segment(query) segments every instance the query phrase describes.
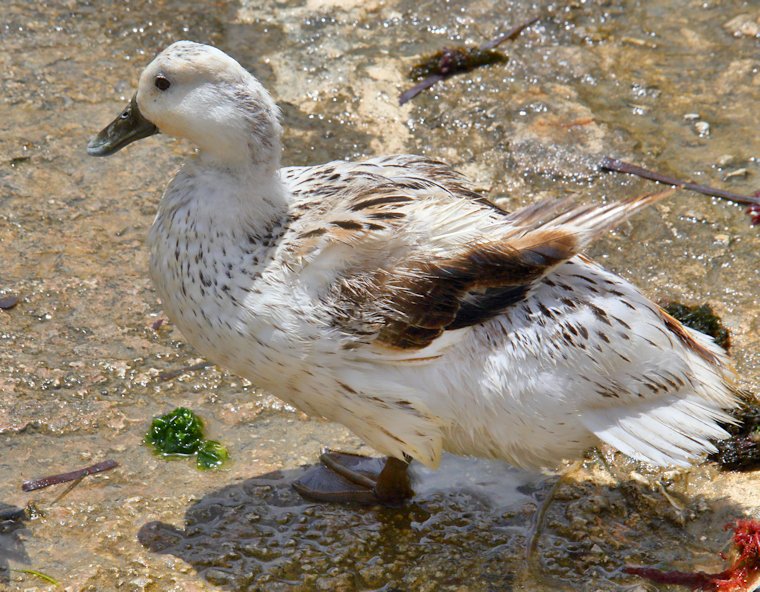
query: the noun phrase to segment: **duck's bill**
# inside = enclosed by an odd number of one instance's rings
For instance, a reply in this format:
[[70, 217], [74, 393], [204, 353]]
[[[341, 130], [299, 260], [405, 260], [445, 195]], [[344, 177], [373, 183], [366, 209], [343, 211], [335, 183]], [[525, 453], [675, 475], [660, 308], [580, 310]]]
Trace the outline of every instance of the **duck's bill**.
[[92, 156], [108, 156], [115, 153], [129, 144], [136, 141], [150, 136], [159, 132], [158, 128], [152, 123], [143, 117], [137, 105], [136, 96], [134, 96], [124, 111], [87, 144], [87, 153]]

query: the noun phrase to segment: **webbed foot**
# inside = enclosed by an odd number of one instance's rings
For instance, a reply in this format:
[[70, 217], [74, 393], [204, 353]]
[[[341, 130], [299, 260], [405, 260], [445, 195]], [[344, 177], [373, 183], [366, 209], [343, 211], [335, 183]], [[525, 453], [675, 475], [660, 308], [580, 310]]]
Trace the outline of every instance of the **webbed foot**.
[[407, 471], [408, 465], [406, 461], [395, 458], [373, 458], [355, 454], [325, 450], [320, 457], [321, 464], [308, 471], [305, 475], [293, 483], [293, 487], [301, 496], [314, 501], [347, 503], [397, 505], [414, 496]]

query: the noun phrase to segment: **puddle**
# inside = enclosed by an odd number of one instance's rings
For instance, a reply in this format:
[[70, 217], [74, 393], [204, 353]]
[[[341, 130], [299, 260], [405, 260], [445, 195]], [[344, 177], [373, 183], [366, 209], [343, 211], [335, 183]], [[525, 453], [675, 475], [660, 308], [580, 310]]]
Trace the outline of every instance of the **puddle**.
[[454, 483], [459, 490], [472, 496], [484, 499], [494, 511], [513, 509], [536, 501], [526, 493], [534, 489], [540, 489], [547, 477], [539, 473], [515, 469], [505, 462], [482, 459], [463, 458], [448, 454], [444, 454], [440, 467], [435, 471], [422, 466], [414, 467], [412, 473], [415, 491], [418, 497], [428, 497], [435, 494], [450, 492]]
[[[151, 327], [164, 314], [147, 277], [145, 239], [162, 190], [191, 147], [160, 135], [134, 145], [108, 161], [87, 158], [84, 149], [90, 136], [111, 120], [133, 92], [140, 70], [159, 50], [180, 37], [216, 44], [258, 74], [283, 108], [285, 163], [297, 165], [399, 152], [423, 153], [447, 161], [472, 178], [478, 189], [511, 208], [554, 195], [613, 200], [654, 189], [648, 182], [596, 170], [602, 155], [621, 157], [672, 175], [746, 194], [760, 190], [760, 64], [753, 29], [760, 14], [753, 2], [688, 0], [551, 3], [411, 0], [248, 2], [135, 1], [103, 5], [83, 0], [43, 6], [12, 0], [4, 4], [0, 60], [0, 292], [20, 297], [15, 308], [0, 311], [0, 510], [36, 501], [45, 515], [13, 526], [0, 525], [0, 590], [48, 590], [46, 583], [18, 569], [38, 569], [71, 590], [364, 590], [400, 591], [615, 590], [640, 583], [620, 570], [626, 565], [662, 565], [679, 569], [720, 570], [725, 524], [739, 515], [760, 517], [758, 474], [720, 474], [711, 466], [695, 468], [687, 478], [647, 471], [618, 457], [609, 457], [615, 478], [594, 458], [558, 491], [537, 546], [543, 570], [529, 569], [523, 553], [537, 504], [553, 482], [494, 463], [448, 458], [439, 473], [416, 469], [418, 498], [404, 509], [340, 508], [304, 503], [288, 486], [306, 464], [314, 463], [322, 446], [372, 454], [342, 427], [307, 418], [214, 366], [162, 382], [158, 374], [202, 362], [172, 326]], [[760, 385], [760, 236], [740, 207], [681, 191], [593, 245], [591, 255], [643, 288], [654, 299], [710, 304], [730, 330], [740, 386], [756, 394]], [[420, 56], [452, 43], [477, 44], [539, 13], [542, 21], [503, 47], [510, 62], [446, 80], [399, 109], [397, 95], [412, 84], [404, 75]], [[233, 460], [223, 471], [200, 473], [188, 462], [159, 460], [140, 442], [153, 417], [178, 406], [189, 406], [208, 422], [208, 436], [227, 445]], [[19, 488], [23, 480], [82, 467], [109, 457], [119, 461], [119, 469], [87, 478], [56, 505], [50, 505], [63, 486], [26, 495]], [[680, 502], [674, 507], [661, 492], [661, 478]]]

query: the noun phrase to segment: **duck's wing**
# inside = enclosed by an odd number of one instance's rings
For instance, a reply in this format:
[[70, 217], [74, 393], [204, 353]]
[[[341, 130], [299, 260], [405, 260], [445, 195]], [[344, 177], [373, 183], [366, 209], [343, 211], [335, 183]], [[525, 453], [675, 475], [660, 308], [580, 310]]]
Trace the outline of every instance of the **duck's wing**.
[[525, 297], [533, 285], [556, 266], [580, 253], [593, 239], [637, 211], [667, 196], [670, 192], [637, 197], [602, 206], [591, 205], [577, 206], [562, 200], [545, 201], [508, 215], [468, 188], [458, 174], [441, 164], [418, 157], [398, 157], [359, 164], [333, 163], [291, 175], [289, 183], [298, 199], [287, 255], [302, 284], [315, 296], [329, 325], [342, 334], [346, 350], [400, 352], [409, 360], [432, 355], [450, 341], [444, 334], [484, 322]]

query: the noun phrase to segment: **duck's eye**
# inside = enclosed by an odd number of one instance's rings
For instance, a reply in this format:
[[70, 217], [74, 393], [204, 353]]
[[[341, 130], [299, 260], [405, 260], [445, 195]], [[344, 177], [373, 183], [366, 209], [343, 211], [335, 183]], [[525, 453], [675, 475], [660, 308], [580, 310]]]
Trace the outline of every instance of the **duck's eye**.
[[171, 85], [171, 82], [165, 77], [161, 75], [157, 75], [155, 79], [155, 85], [159, 90], [164, 91], [168, 89]]

